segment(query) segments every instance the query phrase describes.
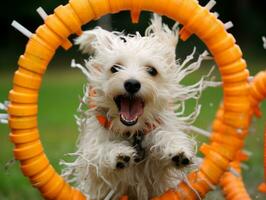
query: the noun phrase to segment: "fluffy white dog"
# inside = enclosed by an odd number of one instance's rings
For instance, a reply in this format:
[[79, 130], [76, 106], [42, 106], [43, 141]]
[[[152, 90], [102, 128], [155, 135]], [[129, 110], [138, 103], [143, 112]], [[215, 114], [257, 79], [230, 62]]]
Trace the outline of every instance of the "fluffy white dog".
[[118, 199], [122, 195], [128, 195], [131, 200], [146, 200], [160, 194], [171, 188], [175, 188], [182, 177], [184, 170], [193, 164], [195, 159], [195, 141], [187, 135], [190, 123], [194, 120], [199, 112], [199, 105], [192, 114], [187, 117], [183, 117], [184, 103], [187, 99], [199, 97], [200, 93], [208, 84], [203, 78], [195, 84], [190, 86], [184, 86], [179, 82], [185, 77], [199, 68], [205, 54], [200, 55], [197, 61], [191, 62], [194, 53], [186, 58], [184, 62], [180, 64], [176, 59], [175, 50], [178, 40], [178, 24], [174, 25], [172, 29], [162, 23], [161, 17], [154, 16], [143, 37], [138, 33], [129, 36], [119, 32], [109, 32], [99, 28], [84, 32], [76, 41], [83, 53], [93, 54], [86, 62], [85, 68], [73, 62], [73, 66], [80, 67], [88, 79], [88, 83], [82, 103], [79, 109], [80, 115], [77, 120], [80, 128], [80, 134], [75, 162], [65, 164], [63, 174], [70, 182], [74, 182], [79, 189], [90, 199]]

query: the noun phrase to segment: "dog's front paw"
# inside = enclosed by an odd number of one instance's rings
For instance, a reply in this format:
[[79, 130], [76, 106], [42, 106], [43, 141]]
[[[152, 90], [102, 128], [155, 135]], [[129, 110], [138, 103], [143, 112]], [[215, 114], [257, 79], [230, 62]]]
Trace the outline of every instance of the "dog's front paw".
[[134, 158], [136, 154], [135, 149], [130, 146], [122, 145], [114, 149], [110, 152], [110, 154], [112, 169], [120, 169], [118, 170], [124, 169], [128, 167], [134, 163]]
[[188, 155], [184, 153], [186, 152], [181, 152], [177, 154], [172, 157], [172, 160], [174, 164], [177, 168], [181, 168], [180, 169], [188, 166], [188, 165], [192, 164], [192, 157], [190, 156], [186, 156]]
[[129, 165], [131, 158], [130, 156], [126, 155], [118, 155], [116, 159], [116, 169], [123, 169], [129, 166]]

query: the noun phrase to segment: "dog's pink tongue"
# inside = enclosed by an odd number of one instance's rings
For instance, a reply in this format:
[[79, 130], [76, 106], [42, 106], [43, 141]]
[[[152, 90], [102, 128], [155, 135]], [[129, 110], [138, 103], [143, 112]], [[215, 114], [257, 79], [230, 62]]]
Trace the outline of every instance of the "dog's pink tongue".
[[133, 98], [131, 99], [126, 97], [122, 97], [121, 100], [121, 109], [120, 114], [122, 114], [125, 119], [129, 121], [135, 120], [136, 117], [138, 117], [143, 114], [143, 103], [141, 99], [139, 98]]

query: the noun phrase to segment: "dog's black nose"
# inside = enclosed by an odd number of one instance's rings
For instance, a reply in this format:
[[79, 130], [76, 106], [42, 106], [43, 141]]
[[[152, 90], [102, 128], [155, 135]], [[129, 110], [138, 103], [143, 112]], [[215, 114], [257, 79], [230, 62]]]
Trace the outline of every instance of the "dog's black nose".
[[139, 91], [141, 87], [141, 85], [139, 81], [135, 79], [128, 79], [126, 82], [125, 80], [124, 87], [128, 93], [133, 94]]

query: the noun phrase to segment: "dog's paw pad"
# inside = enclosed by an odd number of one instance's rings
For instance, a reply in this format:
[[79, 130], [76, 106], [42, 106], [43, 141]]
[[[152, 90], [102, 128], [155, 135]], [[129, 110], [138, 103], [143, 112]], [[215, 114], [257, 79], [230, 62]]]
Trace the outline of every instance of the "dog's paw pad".
[[185, 167], [191, 164], [192, 163], [190, 159], [183, 153], [185, 152], [182, 152], [172, 157], [172, 161], [174, 162], [176, 167], [181, 168]]
[[129, 166], [130, 158], [131, 160], [130, 156], [121, 155], [117, 157], [116, 168], [117, 169], [123, 169]]

